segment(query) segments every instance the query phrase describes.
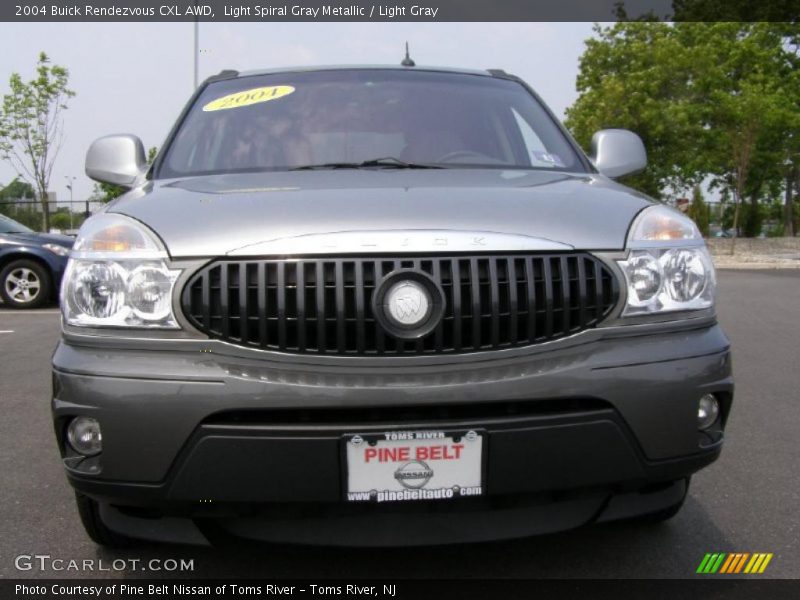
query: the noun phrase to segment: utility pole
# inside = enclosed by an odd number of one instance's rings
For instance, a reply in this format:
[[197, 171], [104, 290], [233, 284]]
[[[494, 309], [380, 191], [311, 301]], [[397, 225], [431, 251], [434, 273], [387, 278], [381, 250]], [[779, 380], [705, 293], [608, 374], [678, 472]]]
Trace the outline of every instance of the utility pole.
[[66, 186], [70, 193], [69, 213], [70, 221], [70, 230], [74, 230], [73, 217], [73, 188], [76, 177], [65, 176], [65, 178], [68, 182]]
[[785, 194], [784, 219], [784, 236], [789, 237], [794, 237], [795, 233], [794, 222], [794, 191], [796, 183], [798, 179], [797, 168], [792, 162], [788, 166], [785, 183], [786, 187]]
[[194, 75], [194, 84], [193, 89], [197, 89], [198, 85], [199, 67], [199, 22], [197, 14], [197, 1], [194, 4], [195, 9], [194, 18], [194, 44], [193, 53]]

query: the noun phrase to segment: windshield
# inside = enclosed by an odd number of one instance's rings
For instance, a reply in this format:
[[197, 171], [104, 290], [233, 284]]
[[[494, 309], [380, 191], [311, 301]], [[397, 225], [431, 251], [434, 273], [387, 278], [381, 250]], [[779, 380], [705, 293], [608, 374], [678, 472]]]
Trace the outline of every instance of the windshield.
[[0, 214], [0, 233], [33, 233], [33, 231], [27, 227], [5, 216]]
[[179, 177], [184, 175], [311, 168], [409, 168], [438, 166], [444, 168], [515, 168], [582, 171], [586, 170], [568, 140], [538, 101], [519, 82], [486, 76], [425, 71], [378, 69], [356, 69], [273, 74], [245, 77], [209, 84], [186, 116], [159, 166], [157, 177]]

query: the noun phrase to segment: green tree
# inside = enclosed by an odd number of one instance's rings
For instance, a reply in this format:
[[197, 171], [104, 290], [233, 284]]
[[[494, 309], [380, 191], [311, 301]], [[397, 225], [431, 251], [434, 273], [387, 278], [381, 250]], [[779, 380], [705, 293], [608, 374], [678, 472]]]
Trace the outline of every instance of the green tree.
[[126, 191], [123, 187], [108, 183], [102, 182], [94, 182], [93, 191], [90, 200], [105, 203], [109, 202], [122, 194]]
[[63, 230], [69, 229], [71, 225], [70, 219], [70, 215], [66, 212], [57, 212], [51, 216], [51, 223], [52, 227]]
[[586, 49], [581, 57], [576, 85], [580, 96], [567, 111], [566, 123], [580, 144], [588, 151], [592, 133], [605, 128], [621, 128], [633, 130], [642, 137], [648, 152], [648, 167], [642, 173], [626, 179], [626, 183], [660, 199], [666, 186], [683, 186], [688, 174], [684, 168], [690, 124], [683, 106], [687, 92], [687, 59], [685, 50], [673, 34], [670, 25], [657, 22], [624, 22], [608, 27], [594, 26], [595, 37], [586, 41]]
[[14, 178], [7, 186], [0, 188], [0, 196], [3, 200], [18, 199], [32, 199], [36, 196], [34, 190], [30, 184], [18, 178]]
[[3, 96], [2, 109], [0, 113], [0, 157], [8, 161], [17, 172], [32, 184], [42, 205], [42, 226], [46, 232], [49, 228], [49, 210], [47, 192], [54, 163], [63, 140], [63, 124], [62, 113], [67, 107], [67, 100], [76, 94], [68, 88], [69, 73], [65, 67], [51, 64], [47, 55], [43, 51], [38, 58], [35, 77], [26, 83], [18, 73], [12, 73], [9, 82], [9, 92]]
[[[34, 199], [34, 190], [28, 183], [15, 177], [7, 186], [0, 186], [0, 213], [15, 218], [16, 214], [19, 209], [16, 200]], [[23, 209], [27, 209], [31, 207], [23, 204]]]
[[[696, 46], [702, 49], [702, 66], [695, 71], [693, 86], [704, 101], [698, 105], [698, 113], [701, 117], [700, 126], [707, 132], [701, 167], [716, 177], [717, 182], [731, 190], [734, 202], [733, 228], [751, 236], [760, 234], [763, 219], [762, 200], [783, 184], [785, 163], [794, 143], [792, 133], [800, 126], [799, 81], [788, 51], [785, 24], [759, 23], [713, 23], [709, 24], [683, 24], [693, 31]], [[749, 204], [740, 215], [743, 201]]]
[[689, 210], [689, 215], [695, 222], [703, 237], [709, 237], [709, 228], [710, 214], [709, 208], [704, 199], [700, 186], [694, 186], [692, 200]]
[[649, 166], [644, 173], [625, 182], [659, 199], [666, 188], [675, 191], [688, 188], [711, 176], [716, 187], [730, 191], [733, 198], [733, 225], [740, 227], [740, 203], [745, 199], [754, 207], [747, 211], [748, 229], [756, 228], [759, 201], [784, 184], [786, 163], [800, 137], [792, 132], [800, 131], [800, 80], [797, 67], [797, 24], [788, 23], [671, 23], [636, 21], [595, 28], [595, 38], [587, 40], [577, 81], [579, 98], [567, 112], [567, 125], [586, 148], [594, 130], [616, 126], [639, 132], [649, 153]]
[[783, 218], [782, 220], [784, 227], [783, 235], [789, 237], [794, 236], [796, 231], [795, 220], [795, 190], [798, 186], [798, 175], [800, 174], [794, 161], [791, 161], [787, 166], [786, 180], [785, 185], [785, 199], [783, 209]]

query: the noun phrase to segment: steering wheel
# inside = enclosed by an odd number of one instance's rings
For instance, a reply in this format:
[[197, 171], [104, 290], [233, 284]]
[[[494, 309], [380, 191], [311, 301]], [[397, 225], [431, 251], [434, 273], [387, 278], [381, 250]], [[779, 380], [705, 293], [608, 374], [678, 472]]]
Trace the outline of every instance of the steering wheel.
[[[490, 156], [476, 151], [466, 150], [459, 150], [457, 151], [449, 152], [437, 158], [435, 162], [441, 162], [445, 163], [460, 159], [479, 159], [480, 162], [487, 163], [502, 163], [502, 161]], [[471, 161], [475, 163], [479, 161]]]

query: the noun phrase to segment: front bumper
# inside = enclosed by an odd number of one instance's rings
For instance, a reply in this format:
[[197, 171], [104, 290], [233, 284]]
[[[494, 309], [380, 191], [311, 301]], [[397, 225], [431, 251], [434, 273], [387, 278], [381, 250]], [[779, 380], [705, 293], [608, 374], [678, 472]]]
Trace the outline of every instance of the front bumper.
[[[716, 324], [693, 329], [640, 336], [603, 338], [503, 360], [399, 368], [361, 367], [356, 359], [337, 366], [290, 365], [217, 352], [114, 350], [61, 342], [53, 357], [55, 428], [72, 486], [104, 503], [104, 522], [124, 534], [161, 539], [153, 530], [153, 516], [192, 517], [198, 523], [212, 522], [237, 535], [288, 541], [376, 544], [397, 542], [399, 527], [404, 530], [403, 543], [428, 543], [510, 537], [570, 528], [591, 521], [624, 517], [668, 507], [683, 498], [686, 478], [718, 457], [723, 436], [701, 434], [696, 427], [697, 400], [704, 393], [716, 393], [723, 401], [723, 426], [729, 412], [733, 389], [728, 341]], [[343, 503], [341, 445], [344, 434], [410, 429], [482, 429], [487, 439], [486, 496], [455, 501], [372, 506]], [[87, 414], [102, 422], [104, 450], [97, 459], [78, 462], [65, 452], [64, 431], [69, 418]], [[166, 540], [199, 541], [198, 532], [169, 526]]]

